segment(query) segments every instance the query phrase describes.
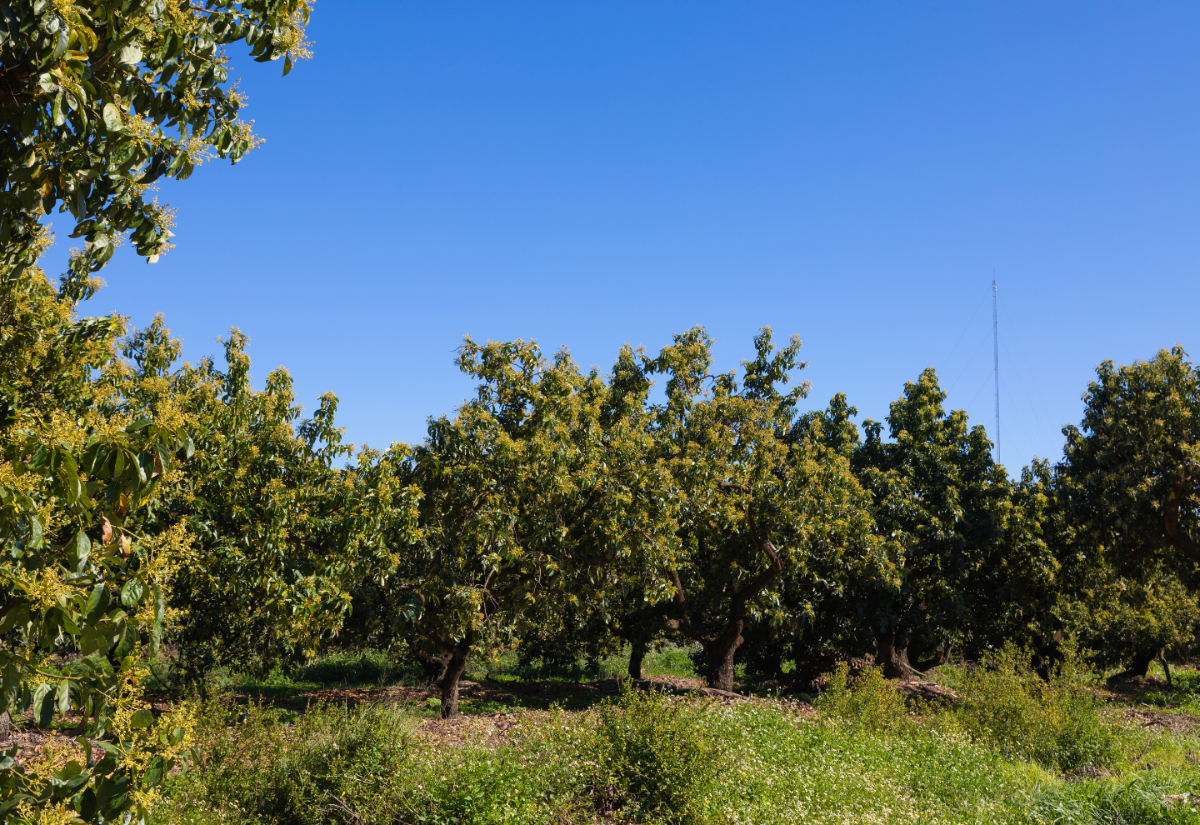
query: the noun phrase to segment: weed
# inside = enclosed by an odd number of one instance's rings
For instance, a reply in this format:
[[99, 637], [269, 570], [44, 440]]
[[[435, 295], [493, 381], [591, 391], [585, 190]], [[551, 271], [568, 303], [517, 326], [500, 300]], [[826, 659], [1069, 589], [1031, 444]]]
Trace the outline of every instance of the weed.
[[840, 662], [830, 677], [825, 690], [817, 700], [817, 707], [826, 712], [849, 719], [871, 730], [891, 730], [908, 722], [905, 704], [892, 682], [886, 679], [878, 667], [868, 668], [861, 672], [851, 685], [849, 677], [849, 665], [845, 662]]
[[1029, 654], [1009, 644], [965, 674], [960, 687], [961, 702], [951, 712], [954, 719], [971, 737], [992, 745], [1008, 757], [1035, 761], [1043, 766], [1065, 772], [1084, 766], [1114, 766], [1122, 760], [1122, 731], [1103, 717], [1099, 703], [1070, 659], [1054, 668], [1044, 680], [1031, 667]]
[[623, 818], [649, 822], [698, 823], [702, 821], [696, 805], [708, 795], [721, 771], [729, 770], [728, 754], [733, 744], [729, 736], [715, 736], [710, 719], [713, 709], [710, 705], [661, 695], [638, 693], [627, 688], [618, 699], [599, 706], [590, 759], [598, 768], [590, 781], [600, 813], [619, 812]]

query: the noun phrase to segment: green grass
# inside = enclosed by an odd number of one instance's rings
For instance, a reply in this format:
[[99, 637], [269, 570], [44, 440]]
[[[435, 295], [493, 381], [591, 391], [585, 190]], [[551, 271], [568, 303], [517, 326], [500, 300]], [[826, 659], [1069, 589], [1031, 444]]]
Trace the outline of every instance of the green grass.
[[[518, 721], [514, 732], [486, 734], [490, 720], [467, 720], [463, 735], [443, 740], [422, 728], [436, 713], [437, 701], [351, 708], [324, 703], [299, 713], [262, 704], [232, 705], [215, 700], [203, 705], [193, 767], [168, 782], [168, 797], [155, 811], [153, 825], [418, 825], [498, 825], [637, 822], [652, 825], [732, 825], [739, 823], [1002, 825], [1200, 825], [1200, 813], [1188, 800], [1168, 808], [1164, 800], [1200, 792], [1200, 738], [1148, 730], [1122, 721], [1120, 705], [1154, 706], [1185, 714], [1200, 705], [1200, 674], [1180, 668], [1174, 688], [1106, 699], [1094, 677], [1068, 664], [1043, 682], [1015, 650], [1005, 650], [981, 668], [945, 668], [939, 678], [959, 691], [959, 702], [939, 704], [907, 701], [871, 670], [853, 681], [841, 670], [818, 700], [817, 716], [796, 716], [785, 703], [760, 702], [723, 705], [691, 698], [629, 692], [614, 698], [530, 668], [508, 653], [468, 674], [495, 689], [484, 698], [463, 698], [465, 716], [507, 712]], [[373, 685], [405, 676], [373, 654], [325, 660], [291, 676], [276, 674], [253, 684], [263, 690], [294, 691], [305, 685]], [[669, 648], [646, 657], [646, 672], [657, 675], [691, 675], [688, 648]], [[624, 673], [624, 658], [601, 661], [598, 678]], [[1104, 770], [1099, 778], [1067, 781], [1066, 773], [1080, 768]]]
[[[629, 650], [627, 648], [618, 654], [606, 657], [595, 663], [590, 663], [581, 656], [577, 661], [576, 666], [566, 673], [546, 668], [537, 663], [522, 665], [518, 654], [514, 652], [501, 653], [491, 660], [477, 660], [469, 663], [464, 677], [473, 681], [488, 680], [502, 682], [530, 681], [567, 683], [625, 677], [628, 669]], [[690, 646], [667, 645], [657, 650], [649, 650], [643, 659], [643, 675], [647, 677], [695, 677], [697, 673], [690, 657]]]
[[170, 799], [154, 815], [156, 825], [198, 824], [437, 823], [475, 824], [636, 822], [685, 825], [749, 823], [920, 823], [926, 825], [993, 823], [1070, 825], [1200, 823], [1200, 816], [1190, 805], [1164, 806], [1164, 797], [1200, 790], [1200, 771], [1189, 756], [1200, 744], [1196, 739], [1108, 727], [1111, 749], [1100, 751], [1115, 777], [1066, 783], [1054, 748], [1040, 754], [1012, 746], [1041, 726], [1051, 742], [1063, 731], [1106, 722], [1087, 710], [1064, 716], [1051, 709], [1015, 705], [1033, 719], [1011, 730], [974, 725], [969, 711], [907, 708], [880, 690], [887, 685], [869, 678], [821, 700], [826, 710], [817, 717], [796, 717], [782, 705], [765, 702], [727, 706], [677, 697], [627, 693], [583, 713], [520, 714], [517, 735], [502, 739], [497, 735], [447, 743], [420, 732], [424, 711], [410, 707], [318, 707], [289, 723], [261, 707], [230, 709], [213, 702], [203, 709], [195, 767], [169, 784]]
[[[308, 691], [334, 687], [362, 688], [398, 684], [416, 685], [423, 678], [416, 668], [398, 665], [380, 650], [348, 653], [336, 653], [290, 672], [277, 669], [263, 676], [251, 676], [218, 670], [211, 676], [211, 686], [219, 691], [232, 691], [270, 698], [284, 698]], [[464, 680], [515, 685], [542, 683], [570, 686], [585, 681], [595, 681], [626, 676], [628, 662], [628, 650], [606, 657], [592, 667], [582, 656], [573, 672], [566, 674], [545, 668], [538, 664], [522, 665], [516, 652], [503, 652], [490, 659], [475, 659], [470, 661], [464, 675]], [[689, 655], [690, 647], [666, 646], [646, 653], [642, 672], [649, 677], [693, 677], [697, 674]], [[155, 673], [167, 674], [168, 664], [158, 660], [155, 664]], [[151, 676], [150, 688], [164, 688], [157, 676]]]

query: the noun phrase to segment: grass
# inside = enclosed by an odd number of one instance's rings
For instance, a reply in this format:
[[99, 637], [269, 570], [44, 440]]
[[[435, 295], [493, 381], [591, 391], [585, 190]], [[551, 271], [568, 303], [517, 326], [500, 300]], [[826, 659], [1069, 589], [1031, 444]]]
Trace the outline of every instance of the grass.
[[[523, 712], [514, 735], [476, 726], [474, 735], [443, 740], [422, 726], [428, 715], [411, 706], [319, 706], [289, 723], [262, 706], [234, 709], [215, 701], [204, 706], [193, 770], [170, 780], [170, 799], [155, 812], [155, 825], [276, 823], [280, 825], [419, 823], [445, 824], [642, 822], [663, 825], [758, 823], [920, 823], [924, 825], [991, 823], [1062, 825], [1200, 823], [1200, 814], [1185, 795], [1200, 790], [1199, 741], [1189, 736], [1148, 733], [1113, 722], [1077, 674], [1064, 673], [1044, 691], [1017, 659], [962, 681], [964, 701], [952, 706], [906, 704], [886, 681], [869, 671], [855, 682], [836, 674], [815, 715], [799, 716], [785, 703], [762, 701], [726, 705], [683, 697], [627, 692], [583, 712]], [[1113, 774], [1069, 783], [1062, 773], [1084, 763]]]
[[801, 718], [770, 702], [729, 705], [629, 692], [586, 713], [553, 712], [526, 717], [513, 737], [482, 736], [466, 744], [449, 744], [421, 732], [420, 719], [403, 707], [317, 708], [288, 726], [256, 706], [235, 716], [212, 704], [205, 709], [196, 767], [171, 781], [171, 800], [156, 810], [156, 824], [328, 823], [596, 823], [617, 821], [688, 825], [711, 823], [920, 823], [924, 825], [965, 825], [969, 823], [1198, 823], [1200, 818], [1190, 805], [1167, 808], [1162, 800], [1200, 787], [1200, 773], [1184, 759], [1147, 771], [1125, 770], [1115, 779], [1065, 783], [1053, 769], [1004, 755], [1004, 749], [951, 726], [908, 721], [895, 725], [864, 724], [860, 717], [831, 714]]
[[[459, 699], [461, 712], [472, 716], [520, 709], [545, 711], [554, 706], [569, 710], [581, 710], [595, 705], [606, 694], [589, 683], [623, 677], [627, 671], [628, 651], [601, 660], [591, 667], [581, 658], [574, 674], [565, 674], [535, 665], [523, 665], [515, 652], [503, 652], [492, 659], [470, 662], [463, 679], [485, 686], [484, 696], [465, 694]], [[417, 687], [424, 684], [422, 675], [416, 668], [400, 666], [380, 651], [335, 654], [288, 673], [278, 669], [260, 678], [218, 670], [210, 678], [210, 688], [217, 693], [234, 693], [295, 710], [309, 704], [312, 695], [338, 688], [356, 690], [397, 686]], [[646, 653], [642, 672], [649, 677], [695, 677], [689, 647], [667, 646]], [[415, 713], [434, 716], [440, 702], [430, 698], [412, 706]], [[166, 663], [158, 662], [155, 671], [166, 674]], [[150, 688], [165, 688], [154, 676]]]
[[[1066, 666], [1044, 682], [1010, 649], [979, 669], [946, 668], [940, 678], [961, 696], [953, 704], [908, 701], [870, 669], [853, 681], [845, 670], [835, 673], [814, 714], [799, 715], [788, 702], [758, 701], [728, 705], [686, 697], [628, 692], [609, 698], [503, 655], [470, 675], [507, 690], [462, 702], [467, 716], [459, 726], [431, 723], [437, 701], [391, 705], [316, 703], [302, 713], [270, 707], [269, 700], [237, 706], [217, 699], [203, 705], [192, 769], [172, 779], [152, 825], [376, 825], [494, 825], [638, 822], [653, 825], [732, 825], [736, 823], [876, 823], [1056, 825], [1200, 825], [1193, 795], [1200, 791], [1200, 739], [1126, 724], [1088, 674]], [[297, 691], [305, 685], [375, 686], [406, 675], [375, 654], [327, 660], [287, 678], [278, 674], [253, 686]], [[1187, 713], [1200, 704], [1200, 674], [1180, 668], [1173, 691], [1147, 689], [1121, 701]], [[673, 648], [647, 657], [646, 670], [659, 676], [691, 674], [687, 648]], [[516, 727], [507, 731], [480, 715], [504, 711]]]
[[[474, 681], [516, 682], [521, 681], [576, 683], [582, 680], [595, 681], [614, 678], [623, 678], [627, 675], [629, 652], [627, 648], [618, 654], [606, 657], [595, 663], [589, 663], [581, 658], [574, 669], [567, 673], [546, 668], [538, 664], [522, 665], [516, 652], [503, 653], [489, 661], [469, 663], [465, 677]], [[694, 677], [698, 675], [691, 660], [689, 647], [669, 645], [657, 650], [648, 650], [643, 661], [643, 675], [647, 677]]]

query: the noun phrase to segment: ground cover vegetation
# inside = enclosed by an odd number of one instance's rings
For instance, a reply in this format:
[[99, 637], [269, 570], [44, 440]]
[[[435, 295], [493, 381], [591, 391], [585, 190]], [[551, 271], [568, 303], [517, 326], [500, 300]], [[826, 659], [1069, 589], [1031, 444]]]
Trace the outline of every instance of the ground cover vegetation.
[[[843, 395], [808, 413], [797, 338], [780, 347], [764, 328], [740, 369], [714, 375], [712, 341], [702, 328], [683, 331], [657, 354], [623, 347], [607, 373], [526, 341], [462, 343], [456, 364], [479, 388], [452, 413], [432, 417], [422, 443], [360, 450], [343, 442], [332, 393], [306, 419], [281, 368], [254, 386], [244, 335], [231, 331], [221, 359], [185, 364], [163, 321], [131, 331], [120, 317], [81, 318], [100, 270], [124, 241], [151, 262], [170, 247], [172, 212], [149, 195], [157, 179], [185, 179], [208, 158], [238, 160], [256, 146], [224, 50], [291, 66], [307, 56], [305, 0], [8, 0], [0, 3], [0, 734], [0, 819], [46, 825], [82, 822], [1195, 822], [1198, 773], [1191, 726], [1200, 684], [1188, 664], [1200, 616], [1197, 440], [1200, 370], [1178, 346], [1131, 365], [1101, 364], [1059, 462], [1037, 461], [1014, 477], [994, 460], [986, 431], [947, 407], [933, 369], [906, 384], [884, 422], [863, 421]], [[56, 206], [82, 244], [56, 281], [39, 267]], [[1096, 679], [1102, 672], [1135, 692], [1108, 692]]]

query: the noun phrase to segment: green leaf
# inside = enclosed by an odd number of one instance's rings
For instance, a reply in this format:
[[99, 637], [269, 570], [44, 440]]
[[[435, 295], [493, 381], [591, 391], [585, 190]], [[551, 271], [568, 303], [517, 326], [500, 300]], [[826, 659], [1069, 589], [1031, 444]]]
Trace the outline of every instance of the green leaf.
[[154, 584], [152, 590], [154, 600], [155, 616], [155, 623], [162, 622], [165, 615], [166, 603], [165, 596], [160, 585]]
[[59, 682], [57, 693], [57, 708], [60, 714], [66, 714], [70, 709], [71, 703], [70, 699], [71, 687], [71, 682], [65, 679]]
[[106, 103], [103, 109], [103, 121], [107, 130], [112, 133], [118, 133], [124, 130], [124, 125], [120, 111], [117, 106], [112, 103]]
[[50, 691], [51, 686], [47, 683], [39, 686], [34, 695], [33, 704], [36, 710], [38, 727], [47, 728], [52, 723], [55, 707], [54, 694]]
[[115, 650], [114, 655], [118, 658], [123, 658], [131, 652], [135, 647], [138, 640], [138, 635], [136, 630], [129, 622], [124, 622], [120, 638]]
[[64, 451], [58, 451], [58, 465], [56, 471], [56, 476], [64, 492], [64, 497], [68, 504], [72, 504], [82, 495], [82, 484], [80, 480], [78, 466], [73, 456]]
[[155, 444], [155, 450], [159, 464], [159, 471], [164, 473], [169, 469], [170, 463], [170, 452], [161, 442]]
[[133, 42], [123, 47], [118, 54], [118, 60], [121, 64], [128, 65], [133, 65], [142, 61], [143, 57], [143, 53], [141, 45], [137, 42]]
[[97, 584], [93, 589], [88, 599], [86, 611], [86, 623], [91, 624], [96, 624], [102, 619], [107, 611], [111, 601], [108, 587], [104, 584]]
[[148, 789], [156, 787], [162, 780], [164, 772], [164, 762], [160, 755], [152, 760], [143, 777], [143, 787]]
[[79, 662], [88, 672], [101, 678], [110, 678], [114, 672], [111, 664], [103, 654], [97, 652], [88, 655], [78, 660]]
[[91, 551], [92, 546], [89, 538], [83, 530], [78, 530], [72, 540], [72, 551], [76, 558], [82, 561], [87, 559]]
[[52, 108], [52, 112], [53, 122], [55, 126], [60, 127], [65, 123], [65, 116], [63, 110], [63, 105], [64, 93], [61, 91], [56, 94]]
[[1, 698], [3, 703], [4, 709], [8, 709], [11, 705], [15, 704], [20, 694], [20, 678], [21, 674], [16, 663], [11, 660], [4, 665], [2, 672], [3, 677]]
[[145, 707], [135, 712], [130, 721], [131, 727], [137, 729], [150, 727], [154, 725], [154, 717], [151, 711]]
[[123, 588], [121, 594], [122, 603], [127, 607], [132, 608], [136, 606], [141, 600], [145, 591], [144, 585], [140, 579], [134, 578], [127, 582]]
[[7, 612], [1, 622], [0, 620], [0, 634], [5, 633], [17, 627], [22, 627], [29, 623], [30, 617], [29, 606], [21, 604]]

